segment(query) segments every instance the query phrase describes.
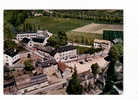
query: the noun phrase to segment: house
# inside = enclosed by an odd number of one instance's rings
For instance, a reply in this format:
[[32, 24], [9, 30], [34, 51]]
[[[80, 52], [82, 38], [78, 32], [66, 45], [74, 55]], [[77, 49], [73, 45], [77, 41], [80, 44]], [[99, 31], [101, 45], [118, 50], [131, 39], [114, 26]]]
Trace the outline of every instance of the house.
[[71, 45], [66, 45], [68, 46], [65, 46], [55, 49], [51, 54], [56, 60], [58, 63], [60, 61], [65, 62], [70, 60], [74, 58], [76, 58], [77, 54], [77, 51], [75, 47]]
[[109, 48], [110, 46], [110, 41], [106, 40], [102, 40], [96, 39], [94, 41], [94, 48]]
[[36, 44], [41, 45], [43, 46], [47, 44], [47, 39], [48, 41], [49, 37], [53, 36], [51, 35], [53, 34], [47, 31], [44, 31], [38, 30], [37, 33], [31, 33], [17, 34], [16, 39], [23, 42], [25, 44], [29, 47], [33, 47], [35, 43]]
[[35, 44], [33, 47], [33, 48], [37, 48], [36, 49], [46, 53], [50, 54], [56, 49], [50, 46], [45, 46], [47, 45], [43, 46]]
[[45, 45], [47, 43], [46, 38], [33, 38], [28, 42], [27, 46], [32, 48], [34, 45], [35, 44], [44, 46], [42, 45]]
[[16, 35], [16, 39], [19, 41], [23, 40], [23, 38], [29, 38], [27, 39], [37, 38], [41, 38], [42, 37], [46, 39], [46, 42], [48, 38], [52, 36], [52, 33], [51, 33], [46, 30], [42, 31], [43, 30], [39, 30], [35, 33], [20, 33]]
[[50, 57], [47, 56], [44, 60], [45, 61], [39, 62], [41, 61], [37, 61], [35, 65], [36, 67], [40, 67], [43, 68], [43, 74], [52, 75], [52, 74], [57, 72], [58, 71], [57, 64], [56, 60], [52, 57], [48, 56]]
[[16, 39], [20, 41], [24, 39], [22, 38], [28, 38], [29, 39], [38, 37], [40, 34], [34, 33], [20, 33], [22, 34], [17, 34], [16, 37]]
[[111, 41], [113, 42], [111, 43], [115, 44], [119, 43], [123, 43], [124, 42], [120, 39], [117, 38]]
[[34, 16], [43, 16], [43, 14], [39, 13], [35, 13]]
[[67, 78], [70, 77], [71, 73], [71, 69], [69, 69], [69, 67], [60, 61], [58, 63], [58, 68], [61, 73], [61, 74], [63, 78]]
[[31, 57], [32, 53], [27, 51], [21, 52], [14, 51], [16, 52], [8, 53], [4, 53], [4, 65], [12, 66], [22, 59], [22, 58], [26, 57], [26, 58], [30, 55]]
[[32, 76], [26, 75], [20, 76], [15, 78], [17, 90], [18, 94], [23, 94], [33, 90], [41, 88], [48, 85], [47, 75], [41, 74], [39, 75]]

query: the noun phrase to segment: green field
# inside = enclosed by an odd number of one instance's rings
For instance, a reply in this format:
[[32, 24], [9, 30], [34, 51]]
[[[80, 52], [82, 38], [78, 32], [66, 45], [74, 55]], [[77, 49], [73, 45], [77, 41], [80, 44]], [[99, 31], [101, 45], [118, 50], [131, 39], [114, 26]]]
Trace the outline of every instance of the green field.
[[92, 54], [96, 52], [98, 52], [102, 50], [102, 48], [98, 48], [90, 47], [92, 48], [78, 46], [75, 46], [77, 50], [77, 53], [80, 54]]
[[77, 53], [80, 54], [84, 54], [91, 48], [85, 47], [75, 46], [76, 50], [77, 48]]
[[92, 23], [92, 21], [84, 20], [69, 18], [63, 18], [53, 17], [41, 16], [39, 17], [35, 17], [27, 18], [25, 21], [25, 23], [36, 24], [36, 25], [40, 25], [40, 29], [46, 29], [51, 32], [54, 33], [61, 31], [68, 32], [66, 31], [71, 31], [71, 30], [76, 28], [79, 27]]
[[93, 44], [93, 40], [96, 39], [102, 39], [102, 34], [89, 33], [81, 32], [69, 31], [71, 32], [66, 32], [68, 39], [68, 41], [78, 43], [89, 45], [92, 45]]
[[85, 25], [92, 23], [90, 20], [85, 20], [70, 18], [63, 18], [53, 17], [42, 16], [38, 17], [32, 17], [25, 20], [25, 23], [35, 24], [40, 26], [40, 29], [46, 29], [51, 32], [54, 33], [58, 33], [56, 32], [62, 31], [66, 32], [68, 40], [68, 41], [84, 44], [90, 45], [93, 44], [93, 41], [95, 38], [102, 39], [102, 35], [98, 34], [88, 33], [82, 32], [78, 32], [72, 31], [72, 30]]

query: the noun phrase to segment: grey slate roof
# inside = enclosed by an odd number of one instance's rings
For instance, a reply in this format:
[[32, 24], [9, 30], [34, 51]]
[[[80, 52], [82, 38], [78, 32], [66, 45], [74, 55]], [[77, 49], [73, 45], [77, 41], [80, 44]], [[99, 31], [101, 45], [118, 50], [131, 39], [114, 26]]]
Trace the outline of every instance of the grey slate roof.
[[31, 39], [25, 38], [23, 38], [22, 42], [27, 44], [30, 40]]
[[46, 38], [32, 38], [32, 41], [40, 43], [43, 43], [45, 39]]
[[74, 46], [70, 45], [66, 46], [63, 46], [54, 50], [51, 54], [53, 56], [57, 53], [59, 53], [72, 50], [76, 49]]
[[49, 59], [51, 60], [46, 60], [43, 62], [41, 62], [37, 61], [36, 63], [36, 67], [40, 66], [39, 67], [47, 68], [45, 67], [50, 67], [52, 65], [56, 65], [57, 63], [55, 59]]

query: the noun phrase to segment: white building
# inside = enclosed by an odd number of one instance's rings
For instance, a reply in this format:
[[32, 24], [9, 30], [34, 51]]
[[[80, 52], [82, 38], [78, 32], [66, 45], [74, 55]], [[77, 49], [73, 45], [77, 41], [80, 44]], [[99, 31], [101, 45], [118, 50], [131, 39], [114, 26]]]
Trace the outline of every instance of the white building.
[[43, 14], [39, 13], [35, 13], [34, 16], [43, 16]]
[[18, 54], [12, 55], [4, 54], [4, 65], [7, 64], [5, 65], [12, 66], [18, 62], [21, 58], [28, 57], [28, 55], [32, 55], [32, 53], [30, 52], [23, 52]]
[[110, 44], [110, 41], [106, 40], [102, 40], [96, 39], [94, 41], [94, 48], [101, 48], [99, 47], [104, 48], [109, 48]]
[[18, 34], [16, 35], [16, 39], [20, 41], [24, 39], [22, 38], [29, 38], [27, 39], [35, 38], [39, 36], [39, 34], [35, 33], [24, 33], [22, 34]]
[[27, 46], [32, 48], [34, 45], [39, 45], [43, 46], [47, 44], [47, 39], [45, 38], [32, 38], [27, 44]]
[[35, 38], [42, 37], [47, 39], [52, 36], [52, 33], [51, 33], [46, 30], [44, 31], [40, 30], [39, 30], [35, 33], [26, 33], [18, 34], [16, 35], [16, 39], [20, 41], [24, 39], [22, 38], [26, 38], [30, 39]]
[[77, 52], [76, 48], [70, 45], [66, 46], [64, 46], [55, 50], [51, 53], [52, 57], [53, 55], [54, 57], [58, 63], [60, 61], [64, 62], [69, 60], [73, 58], [76, 58], [77, 54]]

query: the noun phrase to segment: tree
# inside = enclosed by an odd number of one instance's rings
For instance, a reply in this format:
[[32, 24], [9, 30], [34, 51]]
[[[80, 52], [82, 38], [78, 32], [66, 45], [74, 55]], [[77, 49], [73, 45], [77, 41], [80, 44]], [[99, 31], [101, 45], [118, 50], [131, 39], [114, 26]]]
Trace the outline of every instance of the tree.
[[14, 36], [13, 31], [14, 30], [13, 25], [4, 20], [4, 40], [11, 39], [15, 38], [15, 34]]
[[66, 45], [67, 43], [67, 36], [65, 32], [61, 31], [56, 34], [58, 35], [60, 42], [59, 40], [60, 45]]
[[95, 64], [92, 64], [91, 69], [92, 69], [92, 73], [95, 75], [98, 74], [99, 70], [99, 66], [96, 62]]
[[96, 63], [91, 65], [92, 72], [94, 76], [95, 80], [97, 76], [97, 75], [99, 72], [99, 65]]
[[58, 32], [58, 33], [53, 35], [53, 36], [48, 39], [48, 43], [50, 46], [57, 47], [63, 46], [67, 44], [67, 37], [65, 33], [66, 32]]
[[119, 61], [119, 59], [123, 54], [123, 47], [121, 43], [117, 43], [119, 44], [115, 44], [115, 45], [111, 47], [109, 54], [109, 56], [112, 62], [116, 62], [118, 59]]
[[[94, 85], [96, 83], [96, 79], [99, 72], [99, 65], [96, 63], [91, 65], [92, 72], [94, 76]], [[96, 87], [97, 86], [94, 86], [94, 90]]]
[[9, 55], [15, 55], [13, 54], [17, 52], [16, 48], [17, 50], [17, 46], [15, 42], [10, 40], [5, 40], [4, 43], [4, 53], [8, 54]]
[[16, 43], [13, 41], [9, 40], [5, 40], [4, 43], [4, 50], [11, 49], [13, 49], [17, 47]]
[[109, 58], [110, 56], [111, 61], [108, 66], [107, 75], [105, 88], [103, 90], [104, 93], [108, 93], [112, 94], [116, 93], [114, 90], [113, 86], [115, 81], [117, 80], [117, 74], [115, 70], [115, 64], [117, 60], [120, 60], [121, 56], [123, 60], [123, 55], [122, 57], [123, 53], [123, 48], [122, 43], [118, 43], [113, 46], [112, 47], [109, 53]]
[[23, 68], [27, 71], [31, 71], [35, 69], [34, 68], [31, 62], [31, 60], [28, 60], [24, 62], [25, 67]]
[[77, 73], [76, 69], [72, 76], [72, 78], [69, 82], [69, 86], [68, 84], [66, 91], [68, 94], [82, 94], [82, 90], [83, 90], [82, 86], [80, 85], [80, 81], [77, 74]]

